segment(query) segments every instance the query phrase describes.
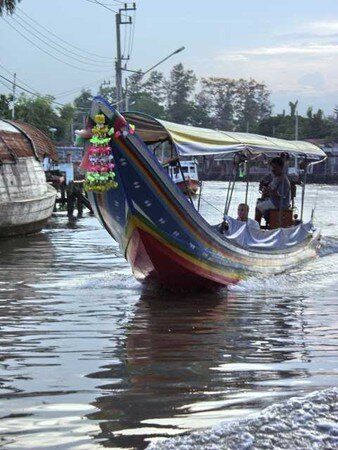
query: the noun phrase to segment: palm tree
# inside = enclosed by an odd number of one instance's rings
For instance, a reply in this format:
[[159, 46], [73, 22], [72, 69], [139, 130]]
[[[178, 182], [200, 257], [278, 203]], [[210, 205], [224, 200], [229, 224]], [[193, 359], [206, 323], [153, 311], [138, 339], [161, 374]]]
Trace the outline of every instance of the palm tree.
[[16, 6], [16, 3], [20, 2], [22, 0], [0, 0], [0, 17], [5, 12], [8, 14], [13, 14], [14, 11]]

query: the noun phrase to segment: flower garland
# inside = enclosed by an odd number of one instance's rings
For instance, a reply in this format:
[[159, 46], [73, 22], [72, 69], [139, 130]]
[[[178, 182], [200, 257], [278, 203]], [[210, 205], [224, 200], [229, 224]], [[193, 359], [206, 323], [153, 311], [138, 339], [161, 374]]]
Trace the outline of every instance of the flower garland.
[[98, 193], [102, 193], [112, 189], [116, 188], [118, 184], [115, 180], [115, 176], [112, 152], [109, 144], [110, 140], [108, 127], [105, 123], [105, 117], [102, 113], [95, 116], [95, 125], [92, 129], [92, 136], [90, 140], [91, 145], [87, 151], [88, 157], [88, 163], [84, 186], [86, 191], [92, 191]]

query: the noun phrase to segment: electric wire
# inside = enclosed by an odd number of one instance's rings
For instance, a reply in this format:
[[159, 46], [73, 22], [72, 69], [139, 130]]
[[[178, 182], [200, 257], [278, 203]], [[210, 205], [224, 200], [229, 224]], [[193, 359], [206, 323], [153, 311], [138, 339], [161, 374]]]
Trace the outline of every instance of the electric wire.
[[[91, 63], [92, 63], [99, 66], [103, 66], [112, 65], [107, 62], [96, 60], [92, 57], [84, 56], [71, 50], [70, 50], [66, 47], [60, 44], [55, 40], [50, 38], [50, 37], [45, 34], [41, 32], [27, 21], [21, 17], [17, 14], [16, 13], [16, 18], [18, 18], [30, 27], [30, 29], [26, 30], [32, 34], [35, 35], [34, 33], [29, 30], [33, 29], [38, 35], [42, 36], [47, 39], [47, 42], [49, 41], [55, 44], [59, 47], [63, 49], [72, 55], [79, 56], [77, 57], [84, 59], [86, 64]], [[12, 18], [13, 20], [17, 22], [21, 27], [26, 28], [24, 26], [13, 17]], [[77, 59], [72, 56], [70, 56], [66, 54], [66, 56], [75, 59]], [[53, 48], [55, 47], [47, 43], [45, 44], [48, 45]], [[38, 38], [44, 42], [46, 42], [44, 40], [39, 37]], [[55, 49], [58, 51], [62, 53], [59, 49]], [[82, 61], [79, 62], [83, 63]]]
[[[34, 96], [39, 97], [53, 97], [49, 95], [42, 95], [38, 93], [34, 92], [31, 91], [16, 83], [15, 82], [15, 87]], [[1, 78], [8, 82], [13, 86], [14, 84], [14, 82], [0, 74], [0, 78]], [[60, 103], [56, 101], [51, 98], [51, 103], [53, 103], [59, 106], [65, 106], [65, 104]], [[87, 109], [81, 108], [75, 108], [78, 110], [82, 110], [87, 111]]]
[[[59, 106], [66, 106], [66, 104], [58, 102], [54, 100], [53, 101], [53, 96], [49, 95], [42, 95], [38, 93], [33, 92], [27, 89], [16, 83], [15, 84], [16, 88], [17, 88], [31, 94], [32, 95], [38, 97], [49, 97], [51, 102]], [[9, 83], [13, 86], [14, 82], [0, 74], [0, 77]], [[117, 101], [117, 98], [110, 103], [114, 106], [124, 101], [124, 99]], [[80, 110], [88, 112], [88, 109], [86, 108], [77, 107], [76, 110]]]
[[[43, 42], [45, 45], [67, 57], [80, 63], [81, 64], [88, 65], [88, 60], [85, 56], [77, 55], [81, 58], [86, 60], [85, 62], [78, 58], [79, 57], [71, 56], [58, 48], [58, 47], [62, 48], [66, 48], [56, 43], [57, 47], [49, 43], [48, 40], [52, 42], [56, 42], [50, 39], [46, 40], [40, 36], [45, 36], [37, 30], [35, 29], [36, 30], [38, 34], [35, 33], [28, 28], [13, 17], [12, 16], [12, 20], [16, 23], [31, 35], [35, 37], [40, 41], [38, 42]], [[95, 66], [99, 66], [107, 68], [108, 67], [108, 63], [101, 63], [103, 62], [97, 63], [96, 61]], [[69, 53], [73, 53], [75, 56], [76, 54], [77, 53], [71, 51], [71, 50], [66, 49]], [[34, 29], [33, 27], [28, 24], [30, 27]], [[25, 20], [23, 19], [19, 18], [21, 19], [19, 20]]]
[[12, 87], [10, 86], [5, 82], [1, 80], [0, 79], [0, 83], [4, 86], [11, 92], [12, 92]]
[[117, 11], [110, 8], [104, 4], [100, 2], [97, 0], [86, 0], [87, 2], [97, 4], [110, 11], [115, 13], [115, 14], [119, 13]]
[[70, 63], [65, 61], [54, 55], [42, 48], [27, 37], [20, 31], [14, 27], [14, 25], [10, 23], [3, 17], [2, 19], [12, 28], [26, 40], [31, 43], [34, 47], [36, 47], [44, 53], [48, 55], [54, 59], [64, 64], [81, 71], [88, 72], [103, 72], [103, 70], [94, 70], [86, 69], [79, 67], [76, 66]]
[[128, 45], [128, 55], [129, 59], [132, 53], [133, 42], [134, 38], [135, 24], [135, 11], [133, 11], [132, 25], [129, 32]]
[[[103, 3], [98, 1], [99, 0], [84, 0], [90, 3], [97, 4], [112, 12], [116, 13], [114, 14], [119, 14], [123, 17], [129, 17], [125, 14], [122, 14], [120, 9], [119, 12], [111, 8], [110, 8]], [[124, 2], [123, 4], [125, 4]]]
[[74, 93], [76, 93], [91, 86], [95, 86], [96, 84], [100, 84], [100, 85], [106, 80], [104, 79], [100, 79], [86, 84], [78, 88], [73, 89], [61, 92], [62, 93], [55, 94], [56, 99], [57, 98], [60, 98], [67, 95]]
[[134, 43], [135, 28], [136, 14], [134, 10], [133, 22], [132, 35], [131, 42], [130, 55], [132, 54]]
[[31, 91], [30, 90], [25, 88], [9, 79], [0, 74], [0, 78], [4, 79], [5, 80], [11, 84], [13, 86], [15, 83], [15, 86], [24, 91], [31, 94], [32, 95], [39, 95], [38, 93]]
[[127, 41], [127, 27], [126, 25], [128, 24], [124, 24], [124, 39], [123, 39], [124, 41], [123, 46], [122, 59], [125, 59], [126, 55]]
[[[26, 83], [20, 78], [16, 76], [16, 78], [20, 83], [33, 91], [37, 92], [36, 90]], [[7, 68], [0, 64], [0, 67], [7, 73], [13, 77], [15, 75], [7, 69]]]
[[[103, 79], [93, 81], [75, 89], [64, 91], [58, 94], [53, 95], [54, 98], [60, 98], [67, 95], [74, 93], [77, 93], [88, 87], [95, 85], [100, 83], [101, 85], [105, 80], [107, 78], [101, 78]], [[17, 75], [15, 79], [21, 83], [21, 85], [25, 86], [30, 89], [36, 95], [40, 96], [40, 95], [36, 90], [26, 83], [20, 78]], [[15, 75], [0, 63], [0, 67], [7, 73], [12, 77]], [[15, 82], [11, 81], [12, 85], [15, 84], [13, 83]]]
[[[27, 14], [20, 8], [17, 6], [15, 11], [19, 10], [24, 16], [37, 25], [67, 45], [75, 49], [80, 51], [85, 54], [91, 55], [104, 60], [111, 60], [111, 58], [95, 54], [82, 49], [70, 43], [54, 33], [50, 30], [31, 17]], [[18, 16], [17, 12], [16, 11], [16, 16]]]

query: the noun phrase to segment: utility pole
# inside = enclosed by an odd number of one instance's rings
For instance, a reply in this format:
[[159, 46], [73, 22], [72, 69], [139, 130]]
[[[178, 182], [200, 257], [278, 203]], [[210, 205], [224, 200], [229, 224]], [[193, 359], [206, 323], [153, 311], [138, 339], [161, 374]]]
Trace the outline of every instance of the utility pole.
[[12, 105], [12, 120], [16, 119], [15, 118], [15, 111], [16, 93], [16, 73], [14, 73], [14, 79], [12, 89], [12, 94], [13, 98]]
[[296, 109], [295, 114], [295, 138], [296, 142], [298, 140], [299, 132], [299, 121], [298, 112]]
[[129, 111], [129, 97], [128, 78], [125, 78], [125, 111]]
[[132, 11], [136, 11], [136, 4], [128, 5], [128, 3], [124, 3], [124, 8], [120, 8], [118, 13], [115, 15], [116, 21], [116, 31], [117, 53], [115, 65], [116, 77], [116, 92], [117, 106], [116, 104], [117, 109], [120, 109], [123, 98], [122, 83], [122, 61], [129, 60], [130, 55], [126, 56], [121, 54], [121, 44], [120, 25], [132, 25], [132, 18], [128, 16], [126, 17], [130, 20], [122, 20], [123, 14], [125, 12]]

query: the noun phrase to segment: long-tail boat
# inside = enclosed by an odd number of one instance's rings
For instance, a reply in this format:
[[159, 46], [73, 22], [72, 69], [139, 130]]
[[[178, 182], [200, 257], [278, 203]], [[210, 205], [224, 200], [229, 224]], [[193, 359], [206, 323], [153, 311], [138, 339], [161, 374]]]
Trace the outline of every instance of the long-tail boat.
[[[227, 215], [220, 226], [213, 226], [204, 219], [192, 201], [176, 186], [151, 149], [156, 143], [169, 142], [178, 157], [194, 157], [227, 154], [233, 154], [238, 164], [260, 157], [269, 158], [287, 154], [296, 157], [303, 162], [304, 174], [308, 172], [309, 167], [325, 159], [325, 153], [318, 147], [307, 142], [289, 141], [252, 134], [218, 131], [175, 124], [136, 113], [126, 113], [122, 115], [102, 97], [94, 97], [89, 118], [93, 123], [98, 114], [104, 115], [107, 124], [112, 131], [109, 144], [114, 162], [117, 186], [104, 192], [90, 192], [89, 197], [93, 210], [104, 227], [120, 247], [121, 251], [131, 266], [134, 276], [142, 282], [155, 283], [173, 288], [181, 287], [189, 289], [202, 287], [225, 286], [236, 283], [250, 276], [265, 276], [284, 272], [316, 256], [320, 245], [320, 234], [311, 221], [303, 222], [303, 211], [299, 220], [273, 229], [254, 229], [246, 222], [240, 223]], [[226, 202], [231, 198], [233, 185]]]

